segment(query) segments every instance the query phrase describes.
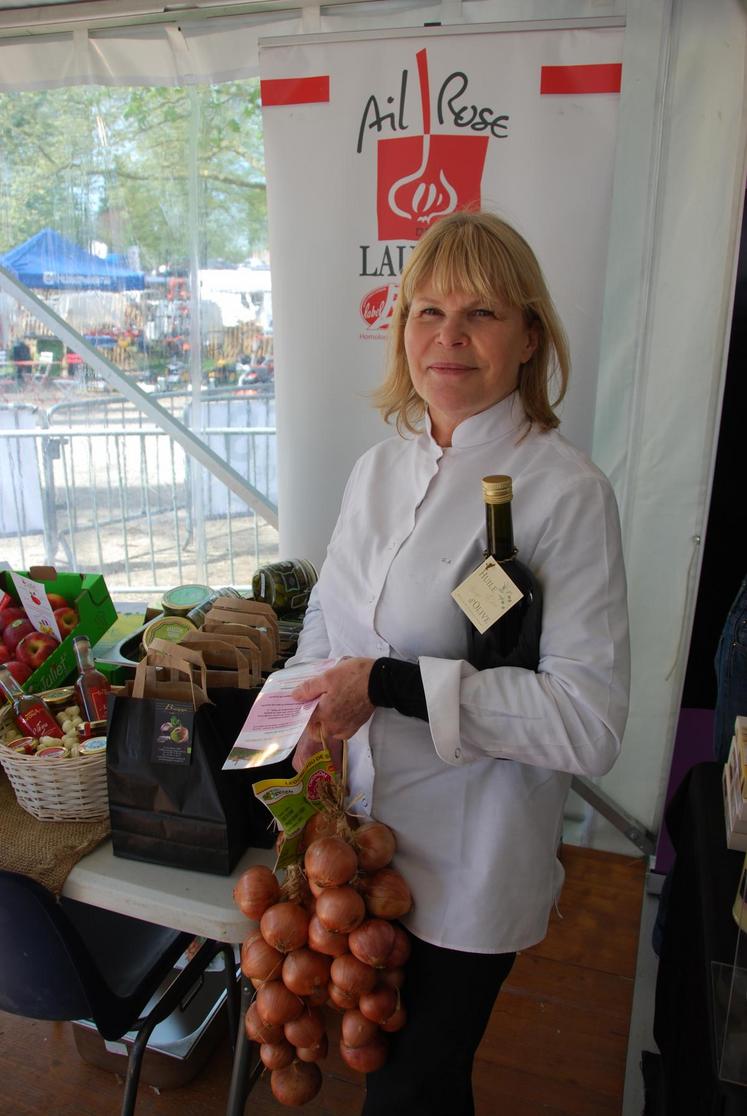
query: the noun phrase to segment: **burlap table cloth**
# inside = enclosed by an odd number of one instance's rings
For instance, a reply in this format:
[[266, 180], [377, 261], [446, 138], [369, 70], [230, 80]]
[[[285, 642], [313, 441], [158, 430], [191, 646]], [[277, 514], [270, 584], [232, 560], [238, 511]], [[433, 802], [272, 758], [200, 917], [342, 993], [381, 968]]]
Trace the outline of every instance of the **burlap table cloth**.
[[0, 769], [0, 868], [29, 876], [56, 894], [60, 893], [69, 873], [80, 859], [99, 845], [111, 832], [108, 818], [91, 821], [38, 821], [19, 806], [5, 772]]

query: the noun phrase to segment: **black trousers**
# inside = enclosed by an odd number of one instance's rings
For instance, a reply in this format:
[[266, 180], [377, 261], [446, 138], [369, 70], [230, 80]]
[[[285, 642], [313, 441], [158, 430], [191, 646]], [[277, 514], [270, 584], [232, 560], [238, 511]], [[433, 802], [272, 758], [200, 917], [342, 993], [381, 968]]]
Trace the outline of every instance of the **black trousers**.
[[444, 949], [412, 938], [413, 951], [406, 967], [406, 978], [402, 993], [408, 1016], [406, 1028], [390, 1037], [389, 1057], [383, 1068], [367, 1076], [367, 1092], [361, 1116], [475, 1116], [471, 1080], [474, 1055], [483, 1035], [500, 988], [513, 965], [515, 954], [474, 954]]

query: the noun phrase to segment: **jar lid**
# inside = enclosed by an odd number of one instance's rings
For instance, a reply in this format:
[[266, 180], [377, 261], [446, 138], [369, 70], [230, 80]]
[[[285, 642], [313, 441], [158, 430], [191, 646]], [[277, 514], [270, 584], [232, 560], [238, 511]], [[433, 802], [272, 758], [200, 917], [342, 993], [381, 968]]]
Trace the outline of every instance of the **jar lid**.
[[185, 617], [177, 616], [163, 616], [155, 619], [149, 623], [143, 631], [142, 642], [146, 652], [149, 648], [153, 638], [158, 638], [177, 643], [181, 641], [187, 633], [195, 629], [195, 624]]
[[70, 704], [71, 700], [74, 696], [74, 687], [62, 687], [50, 690], [44, 691], [39, 695], [49, 707], [62, 707]]
[[66, 750], [64, 746], [56, 745], [50, 745], [38, 749], [36, 753], [36, 758], [45, 758], [49, 759], [58, 758], [65, 758], [66, 754]]
[[79, 751], [80, 755], [96, 754], [106, 749], [107, 740], [105, 736], [97, 736], [81, 741], [79, 745]]
[[502, 504], [512, 501], [512, 477], [505, 475], [490, 475], [482, 478], [483, 499], [485, 503], [492, 504]]
[[38, 740], [33, 737], [27, 736], [18, 738], [6, 743], [6, 747], [21, 754], [30, 755], [36, 754]]
[[164, 594], [161, 602], [164, 612], [174, 615], [184, 615], [192, 609], [203, 603], [211, 594], [210, 586], [199, 584], [185, 584], [175, 587]]

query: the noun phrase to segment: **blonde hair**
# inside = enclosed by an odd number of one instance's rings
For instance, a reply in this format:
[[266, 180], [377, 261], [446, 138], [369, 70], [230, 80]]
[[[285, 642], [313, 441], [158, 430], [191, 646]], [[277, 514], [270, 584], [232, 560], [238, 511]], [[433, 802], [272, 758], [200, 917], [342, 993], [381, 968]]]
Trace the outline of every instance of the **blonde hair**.
[[[571, 365], [565, 332], [551, 298], [535, 254], [523, 237], [505, 221], [488, 212], [464, 212], [454, 213], [435, 222], [416, 245], [404, 267], [390, 326], [386, 374], [381, 387], [372, 394], [374, 402], [387, 422], [394, 418], [398, 431], [415, 432], [421, 425], [426, 405], [413, 387], [404, 346], [404, 331], [415, 292], [428, 281], [442, 295], [457, 291], [491, 301], [497, 297], [523, 312], [526, 323], [536, 330], [537, 346], [531, 358], [520, 367], [518, 389], [530, 426], [534, 423], [546, 431], [560, 425], [554, 410], [566, 392]], [[557, 382], [555, 397], [550, 399], [550, 382]]]

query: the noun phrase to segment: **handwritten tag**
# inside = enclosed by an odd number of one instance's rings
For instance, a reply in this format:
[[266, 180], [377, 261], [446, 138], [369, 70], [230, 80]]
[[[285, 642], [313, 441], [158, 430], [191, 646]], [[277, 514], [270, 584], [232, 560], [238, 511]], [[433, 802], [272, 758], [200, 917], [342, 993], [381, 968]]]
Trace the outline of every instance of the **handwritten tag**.
[[522, 599], [524, 594], [493, 557], [489, 557], [452, 592], [452, 597], [481, 635], [512, 607]]

